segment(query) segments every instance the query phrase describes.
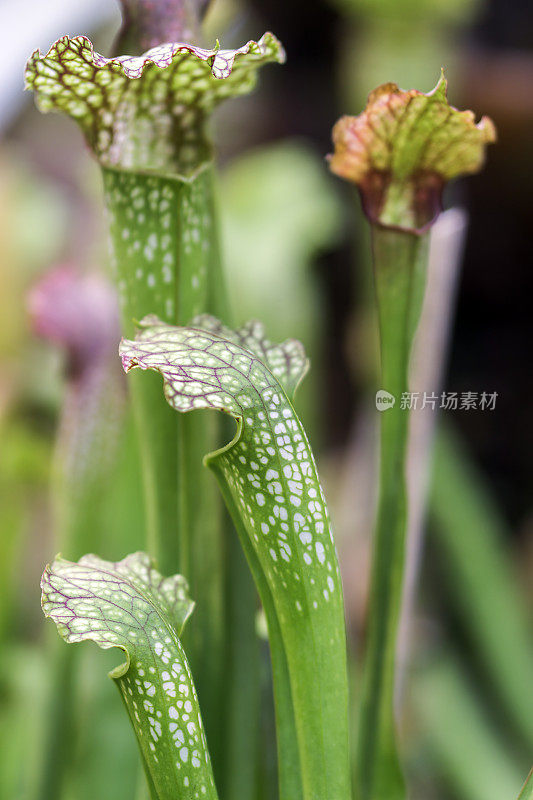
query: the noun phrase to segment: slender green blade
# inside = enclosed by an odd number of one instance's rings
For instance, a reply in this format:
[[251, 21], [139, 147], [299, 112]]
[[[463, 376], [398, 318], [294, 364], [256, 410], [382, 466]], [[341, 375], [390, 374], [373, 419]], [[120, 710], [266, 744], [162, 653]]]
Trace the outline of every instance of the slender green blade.
[[[284, 642], [270, 585], [262, 569], [248, 535], [247, 529], [235, 499], [221, 471], [211, 464], [217, 479], [228, 510], [234, 523], [251, 572], [261, 599], [267, 622], [269, 646], [271, 657], [275, 707], [278, 762], [278, 775], [280, 800], [301, 800], [303, 793], [299, 749], [289, 670]], [[239, 631], [233, 631], [233, 638], [239, 639]], [[235, 785], [236, 777], [232, 777], [230, 785]], [[235, 687], [235, 675], [231, 683]], [[242, 654], [240, 646], [237, 653]], [[250, 683], [250, 675], [246, 680]]]
[[42, 580], [42, 605], [45, 616], [52, 618], [61, 636], [69, 643], [91, 640], [104, 649], [118, 647], [124, 651], [127, 660], [110, 673], [120, 691], [136, 734], [144, 763], [154, 788], [156, 800], [175, 800], [179, 797], [217, 797], [194, 684], [179, 637], [194, 605], [188, 595], [187, 583], [181, 575], [164, 578], [155, 570], [149, 557], [143, 553], [135, 553], [116, 563], [104, 561], [93, 555], [83, 556], [77, 564], [58, 557], [44, 572]]
[[518, 800], [532, 800], [533, 796], [533, 768], [532, 768], [520, 793]]
[[304, 798], [338, 799], [350, 796], [348, 752], [346, 657], [344, 617], [340, 576], [327, 509], [309, 444], [287, 394], [293, 394], [308, 366], [302, 346], [292, 339], [275, 346], [266, 339], [260, 323], [249, 323], [235, 333], [211, 317], [203, 316], [193, 322], [194, 327], [180, 328], [166, 325], [151, 317], [145, 319], [136, 340], [121, 342], [121, 355], [126, 372], [135, 367], [158, 370], [163, 375], [166, 400], [177, 410], [184, 412], [199, 408], [211, 408], [229, 413], [238, 420], [236, 436], [226, 447], [206, 457], [206, 463], [213, 469], [242, 524], [241, 532], [246, 533], [245, 552], [253, 551], [252, 571], [259, 569], [263, 578], [257, 588], [268, 585], [277, 617], [287, 661], [300, 755]]
[[508, 535], [505, 524], [491, 494], [466, 449], [452, 429], [444, 427], [437, 438], [430, 496], [430, 514], [434, 524], [434, 537], [451, 590], [449, 597], [482, 663], [496, 698], [503, 703], [508, 721], [522, 736], [528, 748], [533, 747], [533, 699], [531, 688], [533, 669], [533, 643], [526, 598], [521, 595], [514, 566], [505, 545]]
[[422, 750], [417, 759], [428, 766], [427, 772], [439, 776], [455, 797], [465, 800], [510, 800], [517, 795], [527, 763], [514, 745], [505, 734], [499, 721], [492, 718], [491, 709], [482, 702], [476, 682], [472, 680], [453, 652], [443, 648], [416, 671], [412, 683], [411, 694]]

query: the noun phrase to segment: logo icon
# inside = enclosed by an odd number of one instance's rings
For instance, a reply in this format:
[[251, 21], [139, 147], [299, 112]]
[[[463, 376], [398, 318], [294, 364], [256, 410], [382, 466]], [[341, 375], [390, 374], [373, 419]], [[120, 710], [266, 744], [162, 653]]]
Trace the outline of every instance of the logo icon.
[[395, 405], [395, 397], [390, 393], [382, 389], [381, 389], [376, 392], [375, 401], [376, 407], [378, 411], [385, 411], [391, 408]]

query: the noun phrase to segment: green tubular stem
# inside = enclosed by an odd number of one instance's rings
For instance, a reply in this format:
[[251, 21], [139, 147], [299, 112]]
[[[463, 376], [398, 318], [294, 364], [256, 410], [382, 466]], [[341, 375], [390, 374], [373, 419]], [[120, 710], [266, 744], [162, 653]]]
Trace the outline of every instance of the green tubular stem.
[[[224, 718], [226, 722], [226, 744], [224, 754], [223, 796], [245, 800], [257, 800], [259, 769], [260, 665], [259, 641], [256, 630], [257, 593], [251, 573], [237, 537], [233, 521], [227, 509], [222, 507], [225, 542], [225, 608], [226, 612], [224, 634], [226, 654]], [[231, 439], [232, 421], [223, 415], [216, 421], [223, 441]]]
[[[257, 800], [259, 774], [260, 660], [259, 640], [256, 631], [257, 593], [253, 578], [236, 536], [234, 521], [222, 502], [220, 506], [222, 531], [224, 543], [224, 563], [222, 579], [224, 583], [224, 626], [223, 633], [225, 652], [224, 658], [225, 668], [224, 676], [225, 698], [223, 712], [225, 722], [224, 739], [224, 771], [219, 781], [222, 796], [242, 800]], [[209, 294], [208, 307], [214, 314], [228, 323], [232, 322], [231, 306], [223, 269], [219, 267], [212, 270], [212, 279], [208, 287]], [[225, 442], [232, 437], [232, 422], [222, 415], [217, 421], [207, 414], [202, 420], [206, 425], [210, 419], [214, 422], [221, 442]], [[211, 208], [216, 225], [218, 221], [216, 189], [214, 190]], [[206, 572], [206, 581], [213, 580], [213, 573]]]
[[[228, 721], [222, 796], [243, 800], [255, 800], [258, 794], [259, 760], [260, 655], [255, 616], [257, 605], [255, 597], [259, 594], [268, 625], [276, 724], [279, 796], [280, 800], [302, 800], [303, 793], [294, 709], [286, 653], [272, 596], [256, 557], [223, 473], [215, 464], [210, 462], [209, 466], [216, 478], [225, 501], [226, 511], [223, 520], [226, 536], [226, 622], [224, 632], [227, 656], [225, 717]], [[231, 322], [231, 312], [222, 270], [216, 270], [214, 276], [210, 306], [219, 318]], [[232, 439], [232, 422], [223, 415], [219, 422], [221, 441], [226, 442]], [[240, 545], [235, 540], [236, 529]]]
[[[205, 210], [212, 207], [212, 178], [210, 169], [205, 169], [190, 180], [114, 170], [103, 168], [103, 174], [111, 240], [112, 260], [119, 288], [124, 334], [131, 335], [135, 320], [151, 312], [167, 322], [184, 324], [196, 314], [206, 309], [209, 283], [217, 246], [212, 215]], [[188, 575], [191, 568], [190, 541], [193, 532], [187, 535], [193, 487], [202, 471], [198, 466], [194, 484], [189, 478], [187, 468], [197, 466], [194, 457], [185, 452], [191, 438], [181, 420], [177, 421], [161, 396], [159, 381], [132, 383], [133, 402], [136, 412], [143, 459], [149, 542], [168, 572], [180, 571]], [[180, 537], [176, 536], [177, 522], [181, 522]], [[201, 448], [198, 460], [201, 466]]]
[[[174, 413], [162, 397], [160, 380], [154, 375], [147, 376], [133, 375], [130, 387], [140, 446], [144, 486], [148, 547], [166, 573], [186, 574], [196, 605], [194, 619], [184, 638], [204, 712], [204, 718], [216, 773], [222, 761], [221, 707], [223, 626], [223, 544], [215, 492], [202, 465], [202, 456], [211, 446], [210, 432], [202, 417], [194, 414], [184, 418]], [[111, 259], [119, 290], [123, 329], [126, 336], [133, 331], [135, 322], [149, 312], [168, 322], [185, 324], [195, 315], [206, 310], [213, 299], [210, 285], [221, 285], [212, 167], [208, 165], [191, 179], [102, 168], [111, 246]]]
[[[329, 620], [322, 630], [320, 623], [303, 628], [289, 623], [291, 611], [280, 597], [274, 597], [250, 540], [250, 532], [245, 525], [228, 482], [226, 455], [232, 444], [206, 457], [205, 462], [215, 474], [225, 500], [236, 526], [262, 601], [268, 625], [274, 683], [280, 790], [280, 800], [347, 800], [351, 795], [349, 780], [346, 655], [344, 638], [339, 635], [344, 629], [343, 608], [332, 604], [328, 610]], [[253, 450], [254, 440], [243, 426], [232, 441], [246, 441], [246, 449]], [[324, 646], [324, 630], [328, 631], [328, 647]]]
[[[278, 623], [287, 667], [305, 800], [346, 800], [350, 795], [345, 624], [340, 575], [327, 509], [308, 439], [289, 399], [309, 366], [301, 345], [292, 339], [276, 346], [265, 338], [262, 324], [251, 322], [234, 332], [215, 318], [204, 315], [194, 320], [194, 327], [177, 327], [149, 319], [142, 321], [136, 339], [123, 341], [120, 350], [124, 369], [157, 370], [164, 376], [166, 399], [179, 413], [194, 413], [199, 407], [223, 410], [239, 421], [234, 437], [227, 445], [205, 456], [204, 463], [215, 470], [231, 513], [243, 520], [239, 530], [246, 554], [252, 547], [255, 557], [248, 560], [257, 577], [258, 589], [263, 598], [268, 624]], [[269, 603], [275, 608], [276, 618], [269, 613]], [[192, 374], [189, 370], [190, 362], [196, 366]], [[264, 583], [269, 587], [271, 596], [265, 592]]]
[[248, 536], [246, 529], [220, 463], [215, 460], [210, 460], [207, 465], [215, 475], [225, 502], [239, 536], [240, 542], [259, 593], [267, 621], [269, 634], [269, 644], [272, 666], [276, 721], [279, 783], [279, 800], [301, 800], [303, 793], [296, 727], [286, 654], [277, 614], [271, 592]]
[[[216, 490], [202, 464], [203, 455], [212, 448], [216, 422], [200, 412], [184, 416], [176, 414], [164, 400], [158, 375], [131, 375], [131, 390], [143, 466], [148, 546], [166, 572], [186, 574], [196, 605], [194, 617], [183, 636], [200, 697], [216, 780], [224, 796], [234, 796], [230, 793], [237, 775], [239, 800], [253, 800], [256, 769], [252, 765], [257, 759], [257, 717], [252, 719], [259, 700], [258, 668], [258, 643], [255, 631], [255, 590], [244, 559], [234, 560], [230, 538], [234, 537], [231, 520], [223, 520]], [[190, 180], [168, 177], [103, 170], [114, 266], [121, 299], [124, 334], [131, 334], [135, 321], [152, 312], [165, 321], [184, 325], [199, 312], [212, 311], [227, 320], [229, 303], [220, 262], [214, 173], [210, 165]], [[223, 713], [223, 698], [229, 693], [235, 700], [231, 718]], [[247, 736], [237, 720], [248, 719]], [[235, 664], [244, 665], [240, 672], [230, 668]], [[247, 764], [247, 779], [241, 764]], [[223, 595], [230, 583], [233, 590]], [[234, 613], [238, 607], [239, 625]], [[234, 595], [238, 586], [241, 596]]]
[[381, 387], [396, 398], [395, 405], [381, 413], [380, 484], [372, 567], [367, 643], [364, 667], [356, 765], [357, 797], [361, 800], [402, 800], [406, 797], [404, 781], [397, 751], [394, 715], [395, 658], [397, 632], [400, 613], [405, 556], [406, 508], [405, 462], [408, 432], [408, 411], [400, 407], [402, 393], [408, 391], [408, 371], [411, 348], [422, 305], [427, 261], [428, 234], [419, 236], [373, 225], [372, 236], [375, 283], [381, 344]]
[[[139, 774], [139, 778], [135, 800], [159, 800], [158, 793], [151, 776], [150, 771], [141, 747], [138, 747], [140, 757], [142, 774]], [[133, 730], [135, 730], [135, 723], [123, 691], [119, 683], [116, 683], [117, 689]]]

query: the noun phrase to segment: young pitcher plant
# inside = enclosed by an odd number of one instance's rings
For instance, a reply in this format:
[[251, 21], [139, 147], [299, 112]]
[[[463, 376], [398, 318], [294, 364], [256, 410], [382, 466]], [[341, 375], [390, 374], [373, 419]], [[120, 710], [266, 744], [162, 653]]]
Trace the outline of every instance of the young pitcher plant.
[[472, 111], [459, 111], [448, 104], [446, 78], [442, 75], [434, 90], [427, 95], [416, 90], [404, 91], [391, 83], [380, 86], [369, 95], [366, 109], [359, 116], [341, 118], [332, 131], [335, 150], [329, 161], [331, 170], [359, 187], [362, 205], [371, 226], [373, 266], [380, 341], [381, 365], [381, 391], [392, 403], [381, 415], [380, 469], [379, 493], [370, 592], [370, 605], [356, 765], [356, 791], [361, 800], [399, 800], [407, 796], [396, 743], [394, 712], [394, 689], [396, 669], [396, 643], [400, 613], [406, 553], [407, 502], [405, 476], [410, 411], [402, 406], [401, 399], [409, 389], [409, 360], [422, 308], [428, 262], [429, 232], [442, 207], [442, 190], [449, 179], [478, 171], [483, 163], [486, 144], [495, 140], [495, 126], [486, 116], [476, 125]]

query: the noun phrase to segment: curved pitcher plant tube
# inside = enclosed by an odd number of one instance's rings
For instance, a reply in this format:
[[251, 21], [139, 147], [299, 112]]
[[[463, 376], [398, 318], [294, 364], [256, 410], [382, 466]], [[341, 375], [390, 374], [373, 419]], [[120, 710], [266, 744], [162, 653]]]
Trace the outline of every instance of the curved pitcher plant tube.
[[142, 318], [148, 309], [167, 322], [188, 321], [192, 316], [220, 303], [222, 281], [219, 273], [217, 232], [211, 171], [213, 152], [207, 129], [211, 111], [224, 100], [250, 92], [256, 83], [258, 68], [265, 63], [285, 60], [280, 42], [268, 32], [258, 42], [250, 41], [237, 50], [208, 50], [181, 43], [167, 43], [152, 48], [142, 55], [106, 58], [96, 52], [87, 37], [61, 38], [44, 54], [36, 50], [26, 66], [26, 87], [34, 90], [38, 107], [44, 112], [59, 111], [71, 117], [80, 126], [88, 146], [102, 168], [111, 239], [111, 257], [117, 275], [125, 332], [133, 331], [133, 320]]
[[[349, 776], [345, 625], [340, 575], [327, 509], [310, 446], [290, 400], [308, 365], [302, 346], [292, 339], [276, 346], [265, 339], [261, 324], [253, 322], [234, 332], [214, 318], [205, 315], [194, 320], [190, 327], [170, 326], [151, 316], [144, 319], [135, 340], [123, 340], [120, 350], [125, 371], [136, 368], [157, 370], [163, 376], [165, 398], [177, 412], [209, 407], [232, 415], [237, 421], [237, 432], [229, 444], [205, 457], [205, 464], [214, 472], [238, 530], [264, 605], [269, 631], [276, 689], [285, 692], [285, 686], [276, 682], [276, 675], [288, 669], [302, 780], [302, 796], [308, 800], [338, 800], [350, 797]], [[299, 795], [299, 787], [293, 787], [291, 794], [282, 777], [281, 794], [289, 800]], [[284, 710], [277, 696], [278, 725]], [[279, 746], [281, 768], [288, 754]], [[298, 771], [298, 764], [293, 762], [289, 769]]]
[[368, 630], [356, 756], [356, 793], [361, 800], [405, 800], [406, 790], [397, 749], [394, 714], [394, 689], [396, 665], [396, 642], [401, 604], [405, 555], [407, 504], [405, 477], [409, 411], [401, 407], [401, 397], [409, 388], [409, 358], [423, 303], [428, 256], [429, 228], [441, 210], [442, 190], [449, 179], [478, 171], [483, 166], [486, 145], [496, 140], [494, 124], [485, 116], [476, 124], [472, 111], [457, 111], [447, 101], [447, 83], [443, 74], [432, 92], [425, 94], [416, 90], [404, 91], [391, 82], [380, 86], [369, 95], [367, 106], [359, 116], [340, 118], [333, 130], [334, 153], [329, 158], [331, 171], [358, 186], [364, 211], [371, 225], [374, 275], [381, 348], [381, 389], [395, 397], [395, 404], [381, 414], [380, 486], [372, 568]]
[[44, 571], [41, 583], [43, 613], [54, 621], [62, 638], [69, 643], [91, 640], [104, 649], [116, 647], [124, 651], [126, 661], [110, 672], [110, 677], [116, 682], [138, 741], [152, 800], [175, 800], [195, 797], [216, 800], [217, 796], [194, 683], [180, 639], [183, 628], [194, 607], [188, 595], [187, 583], [180, 574], [165, 579], [156, 571], [149, 557], [143, 553], [135, 553], [116, 563], [105, 561], [93, 555], [83, 556], [76, 564], [59, 557]]

